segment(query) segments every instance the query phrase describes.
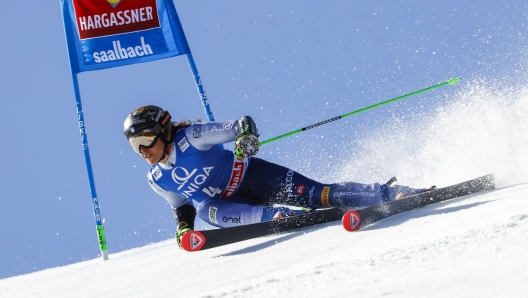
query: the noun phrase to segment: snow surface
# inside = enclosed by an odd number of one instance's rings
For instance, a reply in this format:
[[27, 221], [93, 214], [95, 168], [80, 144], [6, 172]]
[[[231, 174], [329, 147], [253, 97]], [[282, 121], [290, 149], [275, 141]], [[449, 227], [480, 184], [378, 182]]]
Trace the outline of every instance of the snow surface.
[[280, 297], [528, 297], [528, 149], [528, 94], [523, 88], [511, 91], [489, 90], [476, 82], [471, 82], [445, 106], [432, 115], [415, 115], [407, 119], [394, 119], [359, 142], [359, 149], [352, 153], [341, 173], [341, 178], [356, 177], [363, 181], [375, 181], [391, 172], [398, 173], [399, 181], [406, 181], [410, 184], [445, 186], [495, 172], [497, 189], [433, 205], [386, 219], [355, 233], [346, 233], [338, 222], [293, 232], [251, 240], [202, 252], [190, 253], [179, 250], [173, 239], [110, 255], [109, 262], [97, 259], [0, 280], [0, 297]]
[[173, 239], [111, 255], [109, 261], [93, 260], [1, 280], [0, 291], [2, 297], [277, 297], [479, 297], [525, 297], [528, 292], [528, 272], [525, 267], [528, 262], [528, 185], [520, 184], [427, 207], [387, 219], [356, 233], [345, 232], [338, 222], [299, 231], [252, 240], [202, 252], [190, 253], [179, 250]]

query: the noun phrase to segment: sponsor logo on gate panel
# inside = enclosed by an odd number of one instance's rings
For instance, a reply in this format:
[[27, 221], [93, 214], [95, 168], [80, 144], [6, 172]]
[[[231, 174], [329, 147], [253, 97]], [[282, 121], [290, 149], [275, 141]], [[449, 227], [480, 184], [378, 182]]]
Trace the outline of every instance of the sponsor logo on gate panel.
[[329, 196], [330, 188], [331, 187], [328, 186], [324, 187], [321, 196], [321, 201], [323, 206], [330, 206], [329, 200]]
[[160, 24], [156, 0], [73, 0], [77, 27], [78, 32], [81, 40], [128, 33], [152, 29], [160, 27]]

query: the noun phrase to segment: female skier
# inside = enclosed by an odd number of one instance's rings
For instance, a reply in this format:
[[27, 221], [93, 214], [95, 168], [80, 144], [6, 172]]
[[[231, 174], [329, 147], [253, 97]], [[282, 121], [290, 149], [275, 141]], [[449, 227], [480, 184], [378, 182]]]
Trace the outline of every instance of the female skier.
[[[313, 180], [302, 175], [291, 169], [253, 157], [259, 150], [258, 129], [251, 117], [245, 116], [237, 120], [221, 122], [186, 122], [172, 123], [170, 113], [157, 106], [143, 106], [130, 113], [124, 123], [124, 134], [132, 148], [137, 153], [152, 166], [147, 175], [149, 183], [155, 192], [165, 198], [172, 207], [177, 221], [176, 239], [179, 245], [183, 234], [193, 229], [196, 215], [209, 224], [219, 227], [228, 227], [272, 220], [287, 216], [299, 215], [311, 209], [335, 206], [343, 206], [362, 208], [397, 199], [401, 197], [427, 191], [427, 189], [415, 189], [404, 186], [377, 183], [371, 184], [363, 184], [352, 182], [325, 184]], [[235, 141], [235, 152], [223, 149], [220, 144]], [[290, 208], [283, 206], [273, 206], [276, 204], [303, 208]]]

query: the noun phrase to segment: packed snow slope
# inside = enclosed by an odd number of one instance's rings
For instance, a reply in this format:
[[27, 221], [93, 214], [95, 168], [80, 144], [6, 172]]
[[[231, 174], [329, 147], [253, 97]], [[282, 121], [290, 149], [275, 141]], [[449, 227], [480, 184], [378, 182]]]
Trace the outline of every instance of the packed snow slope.
[[356, 233], [345, 232], [338, 222], [300, 231], [256, 239], [202, 252], [188, 253], [178, 249], [175, 241], [171, 240], [111, 255], [107, 263], [98, 259], [6, 279], [0, 281], [0, 296], [5, 297], [350, 297], [488, 297], [524, 297], [528, 291], [528, 253], [528, 184], [520, 184], [423, 208], [387, 219]]
[[189, 253], [179, 250], [173, 239], [110, 255], [109, 262], [97, 259], [0, 280], [0, 297], [291, 297], [526, 297], [528, 289], [528, 171], [528, 94], [522, 88], [511, 91], [486, 89], [486, 84], [471, 82], [447, 104], [433, 113], [393, 119], [358, 141], [357, 149], [347, 157], [347, 166], [338, 170], [339, 178], [356, 177], [355, 181], [377, 181], [381, 177], [396, 175], [400, 182], [417, 186], [446, 186], [492, 172], [496, 175], [496, 190], [452, 200], [398, 215], [379, 222], [355, 233], [346, 233], [338, 222], [278, 235], [251, 240], [197, 253]]

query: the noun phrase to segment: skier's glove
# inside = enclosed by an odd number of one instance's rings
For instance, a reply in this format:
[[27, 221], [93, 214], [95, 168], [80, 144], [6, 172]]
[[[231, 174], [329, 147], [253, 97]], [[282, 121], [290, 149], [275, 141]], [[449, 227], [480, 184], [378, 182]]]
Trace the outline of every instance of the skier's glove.
[[238, 160], [242, 160], [253, 156], [257, 154], [259, 150], [259, 145], [258, 136], [250, 132], [243, 132], [236, 137], [235, 144], [235, 154]]
[[175, 237], [177, 241], [179, 247], [182, 248], [181, 240], [184, 234], [193, 230], [188, 226], [189, 225], [185, 222], [180, 222], [177, 227], [176, 234], [175, 232]]
[[234, 128], [236, 136], [235, 143], [235, 153], [236, 157], [240, 160], [256, 155], [259, 149], [258, 135], [258, 129], [256, 124], [253, 119], [249, 116], [244, 116], [234, 122]]

